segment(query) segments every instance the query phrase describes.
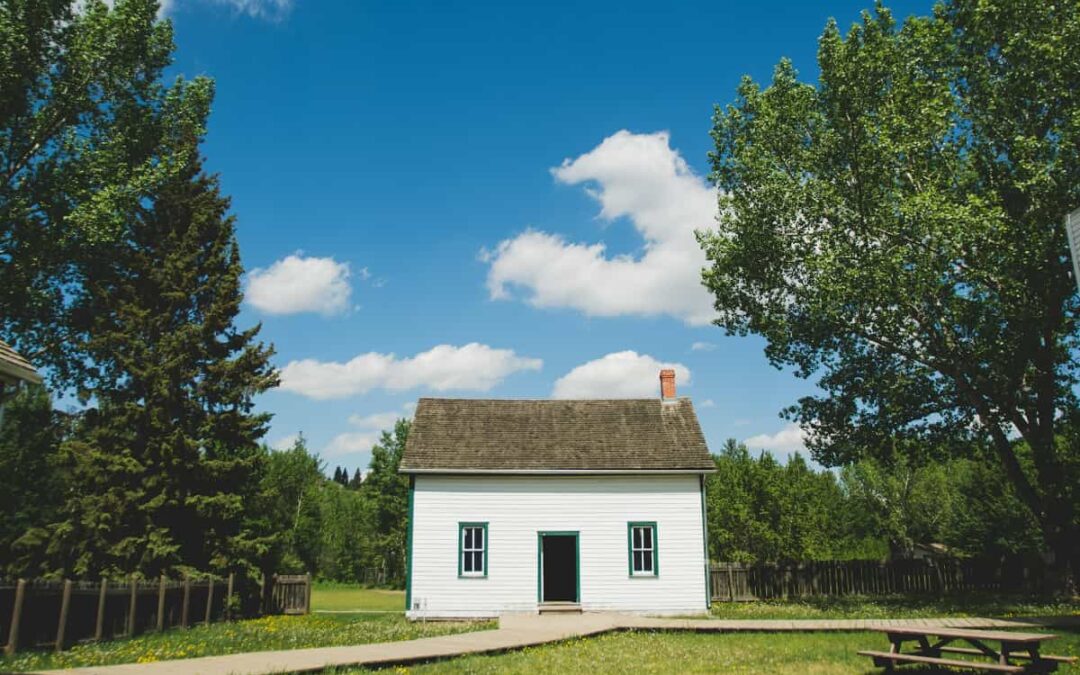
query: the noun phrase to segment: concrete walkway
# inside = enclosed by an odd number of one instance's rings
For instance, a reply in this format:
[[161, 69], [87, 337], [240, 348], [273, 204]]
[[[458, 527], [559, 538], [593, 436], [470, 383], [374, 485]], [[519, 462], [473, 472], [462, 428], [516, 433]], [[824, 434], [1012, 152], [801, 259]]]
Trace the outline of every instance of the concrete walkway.
[[893, 626], [988, 628], [1030, 628], [1034, 626], [1079, 626], [1080, 617], [1054, 617], [1007, 620], [972, 618], [871, 620], [760, 620], [664, 619], [612, 613], [587, 613], [571, 615], [507, 615], [501, 618], [498, 629], [405, 641], [336, 647], [256, 652], [139, 664], [127, 664], [41, 672], [96, 675], [261, 675], [318, 671], [333, 666], [383, 666], [413, 663], [470, 654], [499, 652], [620, 630], [677, 630], [701, 632], [787, 632], [867, 630]]

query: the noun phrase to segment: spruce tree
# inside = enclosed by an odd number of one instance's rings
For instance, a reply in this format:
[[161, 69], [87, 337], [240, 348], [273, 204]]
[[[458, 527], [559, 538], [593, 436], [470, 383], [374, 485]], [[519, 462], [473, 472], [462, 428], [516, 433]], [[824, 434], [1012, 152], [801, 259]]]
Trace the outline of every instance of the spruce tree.
[[273, 349], [255, 340], [260, 326], [240, 330], [234, 323], [240, 309], [242, 268], [228, 199], [220, 193], [217, 177], [204, 174], [196, 151], [183, 172], [164, 186], [127, 226], [126, 238], [86, 263], [86, 284], [76, 303], [94, 368], [82, 394], [96, 402], [82, 426], [79, 440], [66, 445], [78, 488], [56, 530], [56, 551], [64, 571], [81, 574], [141, 572], [149, 576], [184, 568], [207, 570], [253, 569], [270, 548], [269, 526], [253, 509], [266, 456], [259, 444], [270, 415], [253, 411], [253, 396], [276, 385], [277, 375], [269, 361]]

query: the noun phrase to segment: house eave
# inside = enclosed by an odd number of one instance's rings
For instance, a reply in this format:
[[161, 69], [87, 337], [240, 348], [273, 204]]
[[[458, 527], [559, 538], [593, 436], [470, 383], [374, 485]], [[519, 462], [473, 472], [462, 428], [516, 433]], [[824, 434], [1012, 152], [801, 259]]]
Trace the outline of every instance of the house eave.
[[398, 473], [417, 475], [703, 475], [715, 473], [715, 469], [696, 468], [676, 469], [470, 469], [428, 468], [409, 468], [401, 467]]
[[43, 378], [35, 371], [16, 364], [0, 361], [0, 377], [5, 376], [11, 379], [24, 381], [33, 384], [42, 384]]

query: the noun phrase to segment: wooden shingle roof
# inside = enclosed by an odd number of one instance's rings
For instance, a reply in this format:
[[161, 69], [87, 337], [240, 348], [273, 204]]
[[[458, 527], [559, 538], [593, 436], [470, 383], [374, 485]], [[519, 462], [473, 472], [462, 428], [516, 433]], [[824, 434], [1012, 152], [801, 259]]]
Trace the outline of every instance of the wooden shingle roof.
[[0, 374], [37, 384], [42, 382], [42, 378], [28, 361], [5, 342], [0, 339]]
[[419, 400], [399, 469], [404, 473], [528, 473], [711, 472], [715, 469], [690, 400], [630, 399], [600, 400], [496, 400], [423, 398]]

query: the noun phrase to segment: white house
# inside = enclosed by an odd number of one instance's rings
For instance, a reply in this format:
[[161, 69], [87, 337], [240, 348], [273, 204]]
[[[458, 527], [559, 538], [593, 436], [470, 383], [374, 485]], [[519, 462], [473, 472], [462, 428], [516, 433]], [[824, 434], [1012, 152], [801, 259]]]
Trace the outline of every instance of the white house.
[[689, 614], [705, 612], [709, 606], [704, 477], [715, 469], [690, 400], [675, 397], [674, 371], [662, 370], [660, 399], [610, 400], [508, 400], [420, 399], [399, 470], [410, 478], [410, 518], [407, 571], [407, 605], [409, 618], [488, 617], [508, 612], [605, 610], [657, 614]]

